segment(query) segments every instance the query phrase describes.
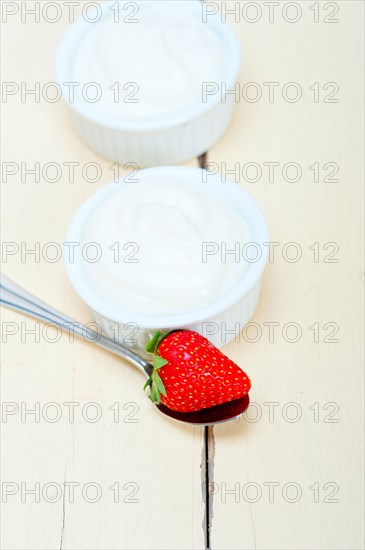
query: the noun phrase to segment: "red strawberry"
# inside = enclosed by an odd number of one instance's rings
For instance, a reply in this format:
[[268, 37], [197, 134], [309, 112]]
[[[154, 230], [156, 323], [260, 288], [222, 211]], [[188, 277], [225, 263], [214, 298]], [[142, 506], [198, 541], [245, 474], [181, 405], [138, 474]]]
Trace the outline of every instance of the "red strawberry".
[[157, 404], [161, 402], [172, 410], [183, 412], [192, 412], [211, 407], [230, 401], [241, 398], [249, 392], [251, 383], [246, 374], [232, 361], [222, 353], [205, 338], [197, 333], [187, 330], [173, 332], [163, 335], [158, 331], [146, 347], [147, 352], [153, 354], [153, 371], [145, 386], [150, 386], [150, 399]]

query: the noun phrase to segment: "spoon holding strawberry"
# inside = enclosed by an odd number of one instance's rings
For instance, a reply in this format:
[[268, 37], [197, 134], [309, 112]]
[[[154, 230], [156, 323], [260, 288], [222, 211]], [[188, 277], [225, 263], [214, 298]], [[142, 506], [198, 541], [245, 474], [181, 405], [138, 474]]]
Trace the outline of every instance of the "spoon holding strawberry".
[[186, 424], [209, 426], [239, 418], [249, 405], [249, 395], [250, 383], [246, 375], [231, 361], [205, 339], [194, 332], [181, 330], [162, 335], [158, 332], [148, 346], [148, 350], [153, 356], [153, 365], [122, 344], [103, 336], [62, 313], [22, 288], [3, 274], [0, 274], [0, 304], [11, 309], [43, 322], [47, 321], [62, 329], [66, 326], [72, 326], [74, 334], [85, 340], [85, 334], [93, 346], [101, 347], [135, 366], [148, 380], [147, 384], [150, 388], [150, 396], [156, 407], [164, 416]]

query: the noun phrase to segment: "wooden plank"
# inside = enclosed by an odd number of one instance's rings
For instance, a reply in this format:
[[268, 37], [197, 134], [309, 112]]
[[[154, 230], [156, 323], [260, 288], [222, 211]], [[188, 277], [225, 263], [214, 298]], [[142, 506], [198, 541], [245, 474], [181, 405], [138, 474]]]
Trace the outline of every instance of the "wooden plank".
[[[2, 462], [3, 488], [5, 483], [9, 495], [3, 507], [3, 537], [7, 548], [157, 548], [169, 548], [175, 539], [178, 547], [201, 548], [203, 543], [200, 466], [203, 429], [186, 427], [170, 421], [155, 410], [142, 393], [143, 378], [138, 371], [118, 358], [81, 341], [68, 342], [64, 335], [58, 343], [32, 342], [33, 336], [29, 335], [23, 344], [19, 333], [9, 338], [4, 351], [2, 376], [3, 406], [8, 413], [3, 421], [2, 432], [5, 449]], [[12, 312], [4, 311], [2, 323], [24, 323], [25, 318]], [[39, 498], [26, 494], [26, 490], [35, 488], [38, 483]], [[26, 320], [22, 330], [34, 328], [34, 321]], [[25, 410], [38, 409], [38, 417]], [[15, 529], [16, 524], [22, 525], [22, 529]]]
[[[155, 411], [142, 391], [144, 381], [139, 372], [121, 360], [82, 341], [70, 342], [66, 332], [58, 342], [51, 343], [54, 333], [15, 313], [2, 309], [3, 331], [17, 330], [16, 334], [8, 334], [2, 357], [2, 395], [10, 413], [1, 428], [5, 447], [2, 463], [2, 478], [11, 493], [3, 505], [3, 546], [9, 549], [117, 549], [121, 548], [138, 549], [202, 548], [204, 544], [203, 503], [201, 488], [201, 465], [204, 428], [186, 427], [168, 420]], [[68, 224], [80, 204], [91, 194], [114, 177], [110, 161], [95, 156], [76, 136], [69, 113], [64, 104], [36, 103], [29, 97], [26, 103], [9, 99], [3, 110], [3, 131], [7, 138], [3, 145], [3, 161], [18, 163], [19, 173], [3, 184], [2, 239], [19, 245], [19, 253], [9, 257], [2, 270], [23, 287], [77, 320], [88, 322], [91, 316], [72, 289], [66, 277], [62, 259], [53, 263], [42, 254], [46, 243], [63, 243]], [[17, 18], [10, 18], [3, 30], [3, 80], [30, 83], [53, 81], [52, 67], [56, 46], [68, 23], [64, 17], [59, 24], [36, 23], [28, 16], [26, 25]], [[53, 161], [61, 167], [60, 182], [48, 182], [42, 177], [38, 184], [30, 174], [22, 181], [20, 165], [31, 168], [39, 161], [41, 168]], [[81, 170], [90, 162], [98, 163], [101, 173], [98, 182], [84, 181]], [[39, 243], [40, 257], [28, 255], [23, 262], [20, 253], [21, 242], [29, 250]], [[35, 407], [38, 402], [40, 409], [39, 423], [29, 414], [21, 421], [21, 411]], [[33, 488], [37, 482], [40, 489], [40, 502], [35, 502], [35, 496], [24, 494], [25, 502], [21, 502], [22, 491]], [[66, 162], [76, 162], [74, 182], [69, 176]], [[75, 421], [69, 422], [70, 402], [75, 404]], [[87, 418], [99, 411], [101, 419], [94, 423]], [[53, 423], [47, 419], [61, 411], [59, 422]], [[39, 333], [39, 340], [26, 332], [35, 328]], [[73, 503], [70, 483], [75, 483]]]
[[[252, 399], [256, 404], [249, 409], [246, 419], [214, 428], [215, 447], [212, 540], [215, 549], [277, 548], [284, 549], [354, 549], [363, 547], [362, 509], [363, 505], [363, 376], [360, 344], [363, 338], [362, 291], [361, 183], [362, 179], [362, 65], [361, 45], [363, 5], [359, 2], [336, 2], [340, 7], [338, 25], [313, 24], [307, 3], [302, 3], [303, 19], [290, 26], [278, 18], [271, 25], [262, 21], [254, 25], [237, 25], [245, 52], [240, 82], [295, 81], [303, 84], [303, 100], [291, 105], [279, 98], [273, 103], [239, 104], [239, 113], [226, 140], [212, 150], [209, 158], [220, 165], [251, 162], [281, 162], [275, 181], [270, 183], [266, 174], [259, 182], [240, 181], [258, 200], [268, 217], [272, 241], [279, 242], [275, 261], [269, 265], [265, 274], [261, 301], [250, 331], [244, 332], [240, 342], [227, 345], [226, 352], [249, 372], [253, 380]], [[315, 105], [307, 89], [314, 81], [339, 83], [339, 103]], [[336, 162], [340, 168], [337, 183], [315, 183], [310, 168], [316, 162], [323, 167], [326, 162]], [[303, 177], [296, 183], [285, 182], [280, 169], [287, 162], [297, 162], [303, 169]], [[303, 257], [295, 264], [283, 260], [283, 247], [290, 242], [299, 243]], [[325, 263], [323, 246], [329, 242], [339, 243], [338, 263]], [[297, 344], [286, 341], [295, 337], [295, 330], [285, 333], [286, 323], [297, 323], [303, 333]], [[310, 246], [320, 242], [320, 258], [316, 264]], [[278, 322], [272, 343], [267, 323]], [[336, 327], [325, 323], [337, 323], [339, 333], [330, 337]], [[263, 332], [255, 344], [255, 328]], [[240, 140], [241, 151], [234, 145]], [[294, 502], [298, 490], [298, 502]]]

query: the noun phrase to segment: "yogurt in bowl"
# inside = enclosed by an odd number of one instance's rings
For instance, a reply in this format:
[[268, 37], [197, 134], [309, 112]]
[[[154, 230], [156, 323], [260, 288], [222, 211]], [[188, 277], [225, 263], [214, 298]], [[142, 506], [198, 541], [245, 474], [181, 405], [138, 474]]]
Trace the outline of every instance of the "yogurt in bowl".
[[137, 349], [140, 354], [156, 330], [164, 331], [181, 328], [187, 328], [201, 333], [219, 347], [235, 337], [252, 316], [258, 300], [262, 272], [266, 263], [268, 234], [265, 218], [251, 196], [236, 184], [229, 182], [222, 183], [218, 175], [209, 175], [200, 169], [177, 167], [162, 167], [140, 171], [135, 182], [118, 181], [105, 186], [93, 195], [83, 204], [70, 224], [66, 242], [76, 243], [74, 257], [66, 257], [67, 273], [76, 291], [92, 310], [94, 318], [108, 336]]
[[[233, 87], [238, 75], [240, 64], [240, 47], [234, 32], [227, 23], [223, 23], [218, 13], [212, 14], [204, 21], [202, 0], [138, 0], [134, 2], [104, 2], [99, 8], [101, 15], [89, 13], [91, 23], [82, 18], [73, 24], [63, 38], [57, 52], [55, 67], [55, 77], [62, 90], [63, 97], [72, 109], [80, 136], [91, 147], [101, 155], [119, 162], [134, 162], [139, 166], [154, 166], [184, 161], [202, 154], [220, 138], [230, 121], [235, 103], [234, 94], [228, 93], [222, 98], [220, 91], [224, 81], [227, 91]], [[136, 13], [130, 17], [124, 7], [136, 6]]]
[[99, 83], [102, 93], [99, 100], [93, 104], [93, 110], [100, 115], [115, 120], [134, 122], [157, 121], [172, 115], [182, 115], [185, 110], [196, 106], [202, 99], [202, 82], [222, 82], [226, 75], [226, 67], [229, 61], [229, 49], [221, 35], [208, 25], [204, 24], [193, 2], [165, 1], [160, 2], [148, 0], [134, 5], [140, 6], [132, 21], [117, 22], [111, 13], [83, 35], [76, 49], [71, 68], [72, 80], [81, 84], [76, 90], [76, 101], [83, 101], [82, 91], [89, 82]]

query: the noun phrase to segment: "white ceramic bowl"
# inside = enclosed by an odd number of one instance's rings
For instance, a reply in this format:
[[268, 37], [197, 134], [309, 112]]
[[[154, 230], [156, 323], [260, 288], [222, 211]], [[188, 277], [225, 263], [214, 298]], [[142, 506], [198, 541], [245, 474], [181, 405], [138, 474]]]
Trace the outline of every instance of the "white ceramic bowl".
[[[167, 178], [172, 181], [178, 177], [215, 192], [222, 202], [242, 216], [248, 225], [255, 249], [262, 252], [257, 261], [250, 263], [242, 280], [231, 291], [208, 306], [188, 312], [165, 316], [153, 316], [133, 315], [111, 305], [98, 295], [87, 279], [82, 266], [83, 262], [80, 248], [77, 248], [74, 260], [66, 256], [66, 270], [74, 289], [90, 308], [96, 322], [107, 336], [133, 348], [140, 354], [144, 351], [146, 344], [157, 330], [165, 331], [182, 328], [194, 330], [208, 338], [214, 345], [221, 347], [236, 336], [253, 315], [258, 301], [261, 283], [261, 277], [268, 258], [268, 247], [264, 245], [269, 240], [266, 222], [261, 210], [251, 196], [238, 185], [229, 181], [222, 183], [219, 175], [207, 175], [203, 178], [204, 171], [197, 168], [179, 167], [161, 167], [139, 171], [138, 175], [139, 181], [150, 179]], [[94, 210], [107, 196], [116, 191], [120, 185], [139, 185], [139, 183], [125, 183], [121, 180], [107, 185], [91, 196], [80, 208], [71, 222], [65, 242], [82, 244], [85, 226]], [[178, 293], [185, 289], [176, 289]]]
[[[90, 29], [90, 23], [80, 17], [70, 28], [63, 37], [57, 52], [55, 64], [55, 78], [62, 90], [63, 95], [73, 112], [76, 126], [80, 136], [93, 150], [103, 156], [118, 162], [134, 162], [140, 167], [167, 165], [183, 162], [206, 152], [224, 133], [231, 119], [235, 103], [234, 94], [228, 94], [223, 103], [220, 91], [213, 95], [209, 95], [206, 102], [201, 101], [190, 108], [157, 120], [149, 121], [125, 121], [102, 116], [95, 111], [92, 104], [76, 99], [69, 102], [70, 90], [66, 83], [72, 82], [72, 64], [76, 48], [83, 37]], [[241, 55], [239, 42], [232, 28], [226, 23], [222, 23], [221, 16], [217, 13], [210, 15], [205, 24], [211, 26], [222, 38], [229, 49], [229, 60], [223, 80], [228, 90], [233, 88], [239, 72]], [[102, 11], [102, 18], [111, 16], [110, 6], [116, 2], [103, 2], [100, 7]], [[189, 3], [194, 2], [198, 13], [202, 12], [201, 0], [189, 0]], [[93, 18], [91, 7], [88, 18]], [[149, 4], [159, 0], [148, 0]]]

